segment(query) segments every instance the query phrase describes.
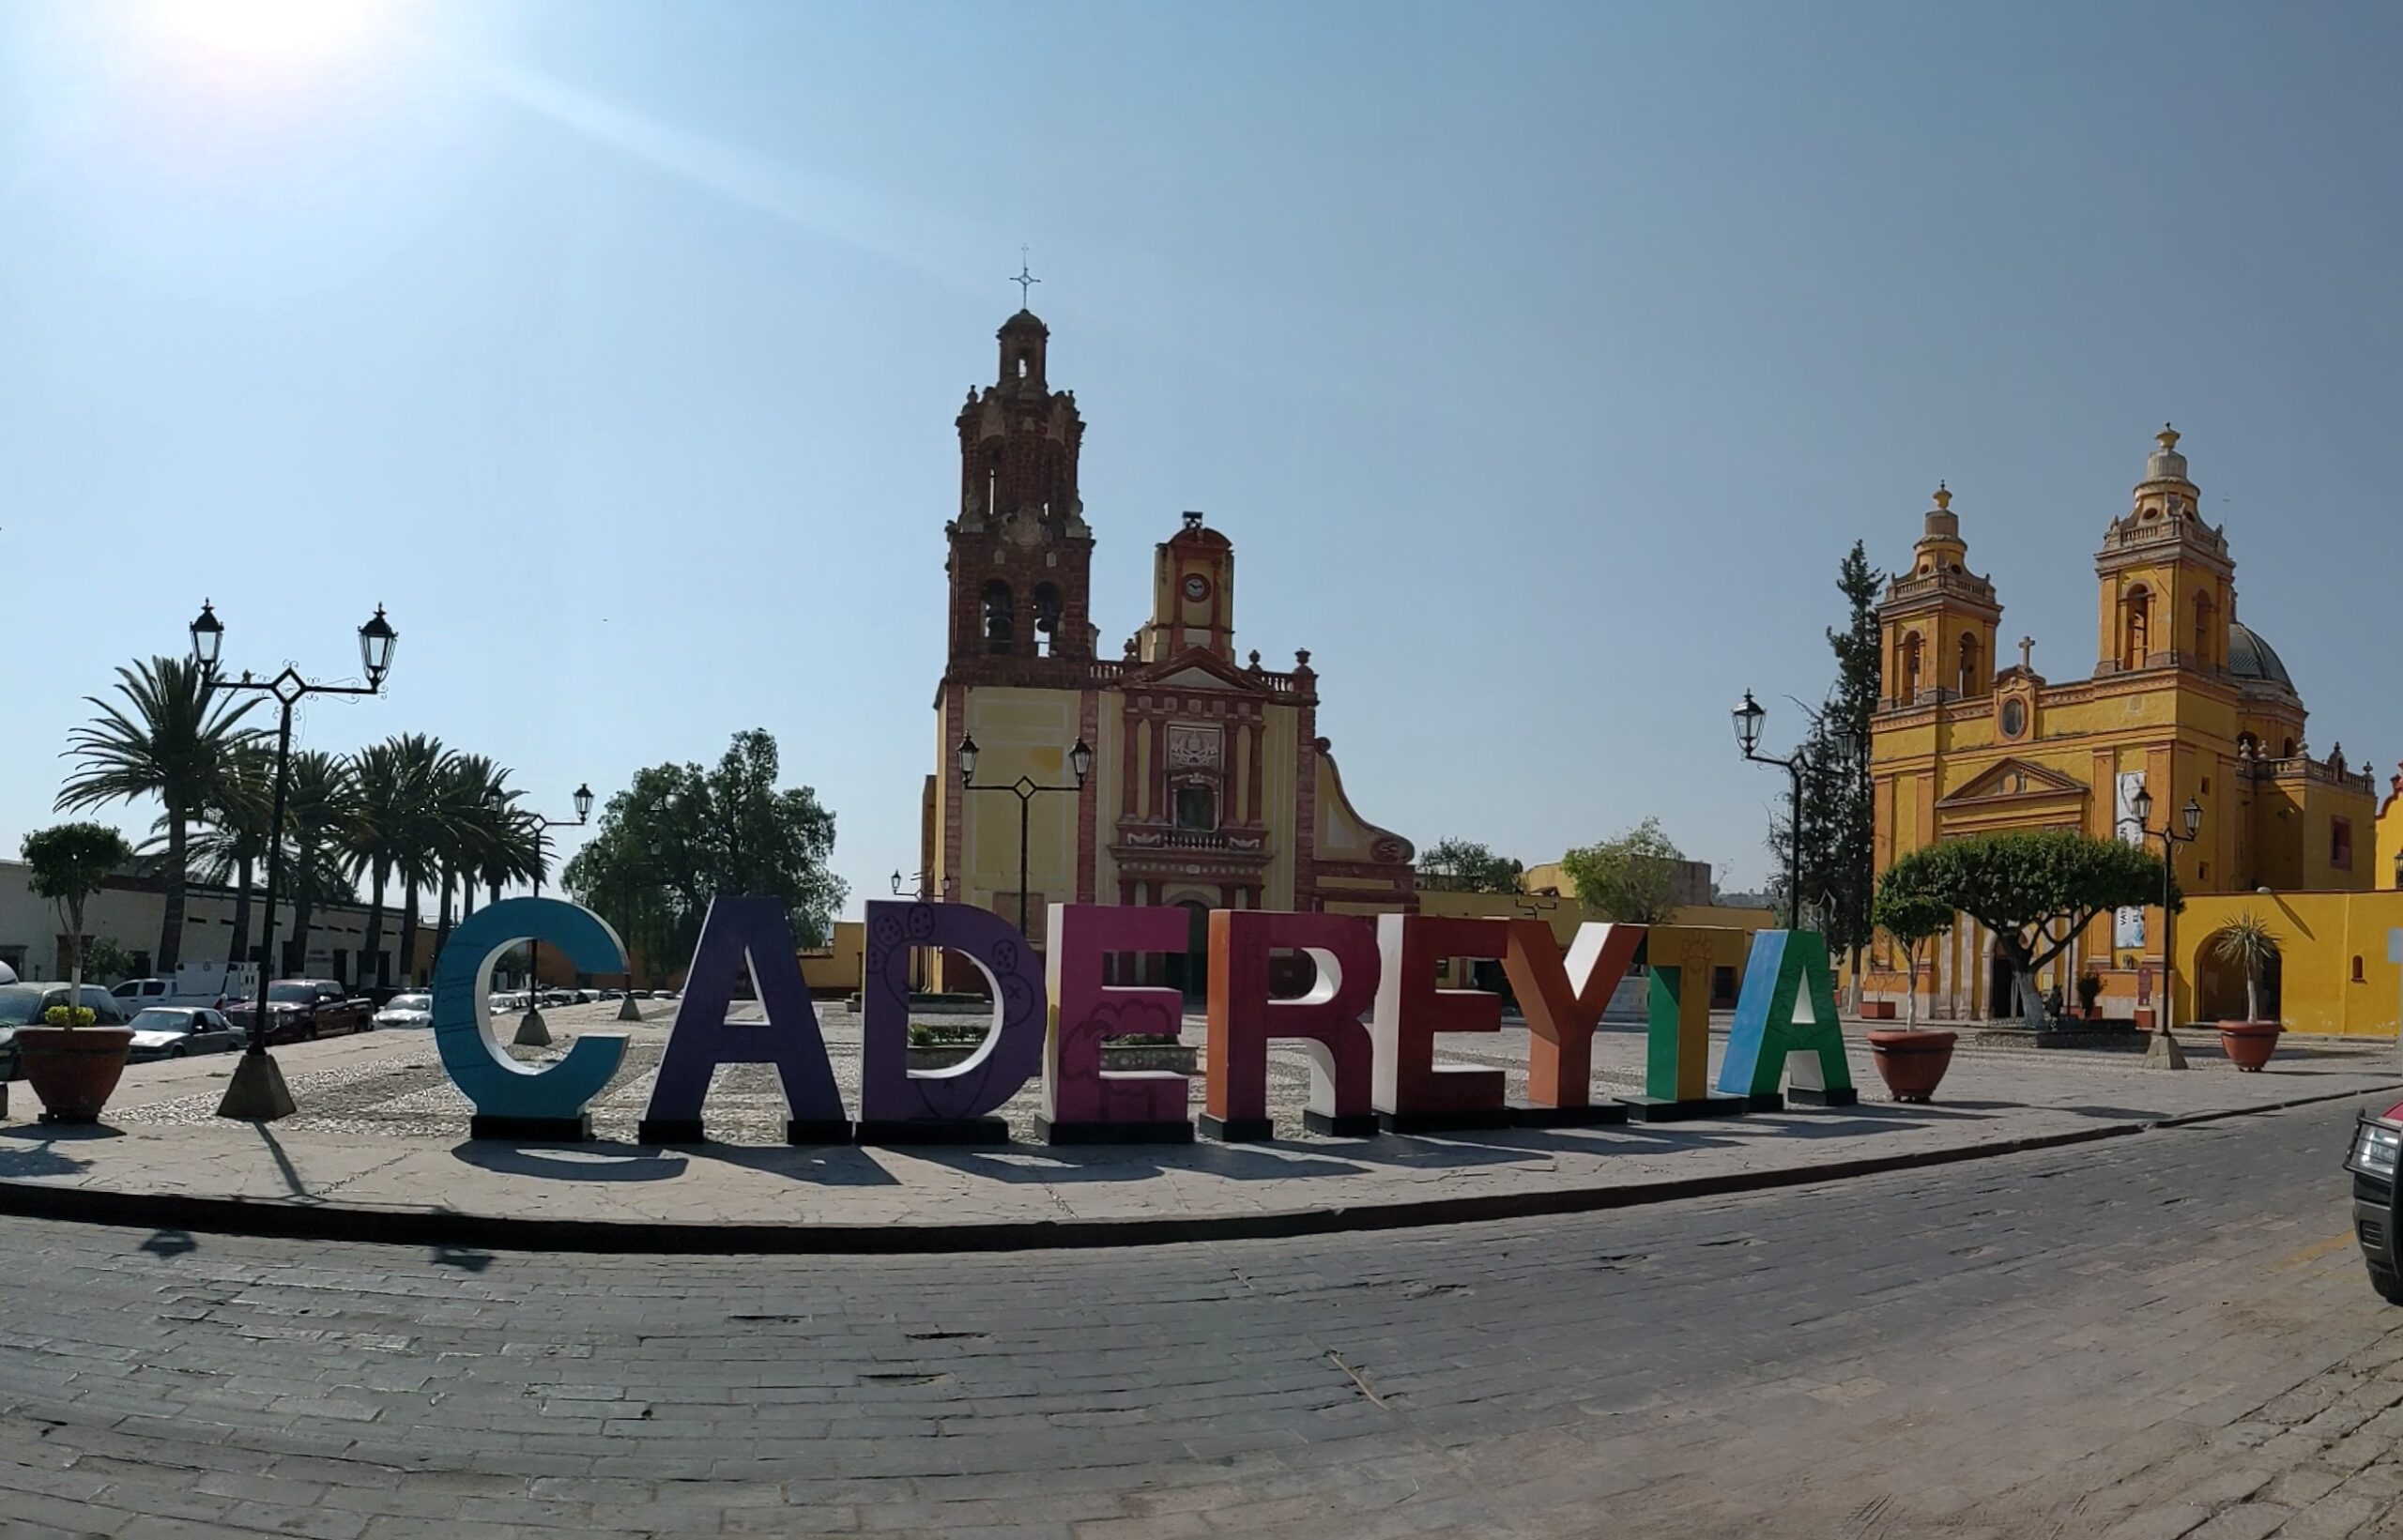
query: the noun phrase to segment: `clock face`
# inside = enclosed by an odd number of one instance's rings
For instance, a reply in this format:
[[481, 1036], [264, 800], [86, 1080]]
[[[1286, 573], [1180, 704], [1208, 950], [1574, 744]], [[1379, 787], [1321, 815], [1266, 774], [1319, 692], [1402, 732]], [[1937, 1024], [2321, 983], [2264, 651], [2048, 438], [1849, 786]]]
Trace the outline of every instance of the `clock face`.
[[1184, 596], [1189, 601], [1198, 602], [1205, 599], [1211, 590], [1208, 579], [1200, 573], [1193, 573], [1186, 576], [1183, 586]]

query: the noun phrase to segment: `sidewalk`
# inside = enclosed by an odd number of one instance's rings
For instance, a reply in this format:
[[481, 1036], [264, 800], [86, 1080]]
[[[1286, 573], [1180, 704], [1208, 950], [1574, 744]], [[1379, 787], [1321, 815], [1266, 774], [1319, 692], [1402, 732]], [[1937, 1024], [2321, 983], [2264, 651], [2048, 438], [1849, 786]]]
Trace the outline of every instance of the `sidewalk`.
[[[1239, 1147], [793, 1149], [775, 1142], [784, 1111], [770, 1071], [750, 1066], [723, 1070], [707, 1110], [712, 1145], [666, 1149], [631, 1142], [665, 1033], [665, 1021], [633, 1027], [626, 1069], [593, 1107], [597, 1140], [578, 1147], [467, 1140], [466, 1104], [449, 1085], [426, 1033], [379, 1033], [277, 1050], [301, 1112], [273, 1126], [222, 1122], [212, 1116], [231, 1056], [131, 1067], [101, 1129], [41, 1128], [29, 1086], [16, 1084], [0, 1138], [0, 1211], [174, 1227], [527, 1248], [689, 1251], [1001, 1249], [1286, 1234], [1566, 1212], [1780, 1185], [2135, 1134], [2150, 1126], [2403, 1087], [2392, 1043], [2289, 1039], [2266, 1074], [2238, 1075], [2202, 1033], [2185, 1038], [2196, 1067], [2181, 1074], [2144, 1070], [2133, 1054], [1984, 1049], [1958, 1053], [1935, 1106], [1889, 1103], [1862, 1048], [1851, 1051], [1862, 1105], [1673, 1125], [1324, 1140], [1300, 1136], [1297, 1113], [1308, 1073], [1301, 1056], [1273, 1055], [1271, 1081], [1280, 1142]], [[1642, 1036], [1621, 1030], [1597, 1036], [1597, 1098], [1638, 1086]], [[1523, 1033], [1446, 1040], [1450, 1059], [1507, 1065], [1523, 1059]], [[825, 1022], [838, 1077], [856, 1094], [857, 1021], [834, 1011]], [[603, 1006], [553, 1013], [559, 1053], [575, 1032], [619, 1030]], [[1023, 1140], [1033, 1107], [1031, 1088], [1006, 1109]]]

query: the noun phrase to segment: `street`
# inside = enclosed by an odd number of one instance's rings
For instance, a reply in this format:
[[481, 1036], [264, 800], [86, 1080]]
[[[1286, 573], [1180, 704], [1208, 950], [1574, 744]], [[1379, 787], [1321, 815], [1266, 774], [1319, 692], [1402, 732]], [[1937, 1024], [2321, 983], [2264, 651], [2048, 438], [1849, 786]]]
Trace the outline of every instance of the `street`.
[[1346, 1236], [1106, 1251], [889, 1258], [565, 1258], [307, 1243], [0, 1221], [0, 1527], [23, 1534], [411, 1536], [897, 1532], [1160, 1537], [1213, 1533], [2251, 1537], [2395, 1533], [2403, 1523], [2403, 1316], [2370, 1294], [2349, 1235], [2341, 1157], [2357, 1103], [2342, 1102], [1912, 1173], [1595, 1215]]

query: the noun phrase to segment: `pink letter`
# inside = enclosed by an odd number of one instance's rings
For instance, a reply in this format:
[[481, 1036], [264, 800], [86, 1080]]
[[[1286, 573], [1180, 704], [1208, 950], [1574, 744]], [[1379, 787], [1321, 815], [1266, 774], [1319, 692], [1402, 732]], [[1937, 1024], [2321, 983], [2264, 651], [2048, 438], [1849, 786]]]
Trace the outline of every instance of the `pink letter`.
[[1189, 1142], [1192, 1136], [1186, 1076], [1171, 1071], [1104, 1072], [1101, 1066], [1102, 1040], [1107, 1035], [1134, 1033], [1178, 1035], [1185, 1003], [1181, 992], [1168, 988], [1116, 986], [1103, 983], [1103, 959], [1108, 953], [1183, 953], [1188, 936], [1185, 911], [1179, 908], [1053, 904], [1049, 906], [1047, 968], [1050, 1008], [1044, 1063], [1042, 1132], [1049, 1143]]

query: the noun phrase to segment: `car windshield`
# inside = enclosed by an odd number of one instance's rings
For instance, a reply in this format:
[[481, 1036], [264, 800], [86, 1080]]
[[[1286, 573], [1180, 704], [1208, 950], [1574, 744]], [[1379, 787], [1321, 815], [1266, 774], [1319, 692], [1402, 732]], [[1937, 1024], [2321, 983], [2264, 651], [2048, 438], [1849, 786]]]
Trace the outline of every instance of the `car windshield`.
[[39, 986], [28, 985], [0, 985], [0, 1026], [11, 1027], [38, 1024], [50, 992]]
[[317, 999], [317, 991], [313, 984], [297, 982], [275, 983], [269, 986], [268, 999], [271, 1002], [307, 1003]]
[[188, 1033], [196, 1029], [198, 1025], [192, 1013], [188, 1011], [154, 1008], [141, 1011], [131, 1019], [130, 1026], [134, 1031], [148, 1031]]
[[431, 1011], [431, 996], [426, 994], [403, 994], [392, 997], [388, 1003], [387, 1009], [397, 1011]]

